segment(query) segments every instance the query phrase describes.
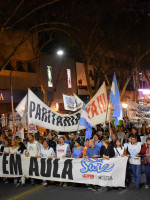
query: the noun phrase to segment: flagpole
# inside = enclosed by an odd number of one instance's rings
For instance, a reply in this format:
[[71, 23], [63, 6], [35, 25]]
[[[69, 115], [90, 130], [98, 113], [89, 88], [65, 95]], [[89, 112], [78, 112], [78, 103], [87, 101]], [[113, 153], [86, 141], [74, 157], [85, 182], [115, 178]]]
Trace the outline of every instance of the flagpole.
[[111, 135], [111, 123], [110, 125], [111, 119], [111, 100], [109, 100], [109, 112], [110, 110], [109, 114], [110, 112], [109, 117], [109, 135]]
[[[109, 106], [109, 100], [107, 103], [107, 108], [105, 121], [105, 126], [106, 124], [108, 114]], [[106, 129], [104, 127], [104, 136], [105, 134]]]
[[27, 99], [27, 133], [29, 137], [29, 125], [28, 120], [29, 122], [28, 117], [28, 100], [29, 94], [28, 96], [29, 90], [28, 88]]

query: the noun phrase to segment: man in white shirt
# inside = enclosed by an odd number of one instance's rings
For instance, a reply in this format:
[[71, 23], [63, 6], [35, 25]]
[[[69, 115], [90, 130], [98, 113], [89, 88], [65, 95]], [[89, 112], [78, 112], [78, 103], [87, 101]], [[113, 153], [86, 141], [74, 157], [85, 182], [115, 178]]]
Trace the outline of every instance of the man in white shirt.
[[[70, 157], [71, 156], [71, 152], [69, 144], [64, 143], [65, 141], [64, 137], [60, 137], [59, 142], [59, 144], [57, 144], [56, 149], [56, 154], [57, 156], [55, 157], [59, 158], [63, 158]], [[68, 185], [65, 183], [61, 183], [61, 181], [59, 185], [62, 186], [66, 187]]]
[[130, 158], [129, 161], [131, 165], [131, 167], [133, 174], [133, 181], [135, 181], [135, 184], [138, 189], [140, 186], [141, 170], [141, 159], [139, 153], [140, 155], [141, 147], [141, 143], [139, 142], [137, 142], [137, 138], [136, 135], [133, 135], [131, 139], [131, 144], [128, 144], [128, 153], [129, 151], [128, 157]]
[[70, 157], [71, 156], [71, 152], [70, 147], [68, 144], [64, 143], [65, 141], [64, 137], [60, 137], [59, 142], [59, 144], [57, 144], [56, 149], [57, 158], [63, 158]]
[[[39, 142], [34, 140], [34, 138], [33, 134], [29, 134], [28, 138], [29, 142], [27, 144], [27, 151], [25, 155], [27, 156], [25, 157], [30, 157], [28, 156], [33, 157], [37, 157], [38, 158], [40, 156], [41, 152], [41, 147]], [[35, 185], [35, 183], [34, 179], [31, 179], [31, 184], [34, 185]]]

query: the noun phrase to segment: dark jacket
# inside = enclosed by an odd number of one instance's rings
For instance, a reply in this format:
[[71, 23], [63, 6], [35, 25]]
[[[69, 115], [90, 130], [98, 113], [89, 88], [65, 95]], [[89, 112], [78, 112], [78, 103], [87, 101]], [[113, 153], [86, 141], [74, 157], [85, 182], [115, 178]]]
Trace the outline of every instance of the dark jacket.
[[53, 148], [53, 149], [56, 153], [56, 142], [52, 140], [48, 140], [49, 148]]
[[103, 157], [103, 155], [108, 156], [111, 158], [113, 158], [115, 156], [115, 152], [112, 146], [110, 144], [106, 150], [106, 147], [104, 146], [102, 146], [100, 152], [100, 156]]
[[116, 147], [116, 139], [114, 142], [113, 139], [110, 143], [110, 144], [113, 148]]

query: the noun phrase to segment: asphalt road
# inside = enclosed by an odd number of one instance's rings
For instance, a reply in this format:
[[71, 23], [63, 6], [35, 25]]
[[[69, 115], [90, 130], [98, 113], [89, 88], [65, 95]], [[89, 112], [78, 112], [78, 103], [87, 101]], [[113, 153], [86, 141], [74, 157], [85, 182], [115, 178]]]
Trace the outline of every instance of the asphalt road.
[[124, 200], [128, 200], [132, 199], [137, 200], [149, 200], [150, 198], [150, 189], [148, 189], [148, 190], [144, 188], [144, 183], [143, 185], [140, 189], [136, 189], [133, 185], [131, 188], [131, 186], [126, 189], [124, 189], [120, 191], [117, 189], [112, 189], [110, 192], [105, 189], [99, 192], [99, 191], [94, 192], [83, 186], [76, 186], [60, 187], [52, 184], [45, 187], [39, 184], [37, 184], [34, 186], [32, 186], [28, 183], [23, 186], [17, 187], [16, 187], [11, 183], [6, 184], [2, 182], [0, 182], [0, 200], [15, 200], [19, 199], [20, 200], [50, 200], [48, 199], [57, 200], [59, 199], [64, 200], [84, 200], [82, 199], [91, 200], [96, 200], [103, 199], [108, 200], [106, 199], [113, 200], [119, 199]]

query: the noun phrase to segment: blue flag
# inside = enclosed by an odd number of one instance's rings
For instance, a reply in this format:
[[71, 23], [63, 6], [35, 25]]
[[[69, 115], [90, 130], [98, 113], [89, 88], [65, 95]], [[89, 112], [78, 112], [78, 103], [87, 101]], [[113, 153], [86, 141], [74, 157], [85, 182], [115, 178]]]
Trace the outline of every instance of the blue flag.
[[88, 114], [84, 104], [83, 105], [80, 118], [79, 123], [80, 126], [84, 126], [86, 128], [86, 132], [85, 139], [90, 139], [92, 134], [92, 128], [89, 117], [88, 118]]
[[111, 90], [109, 100], [110, 100], [112, 105], [114, 109], [113, 117], [115, 118], [115, 126], [117, 126], [119, 119], [122, 113], [120, 98], [118, 86], [116, 76], [114, 72], [114, 74], [112, 83]]

